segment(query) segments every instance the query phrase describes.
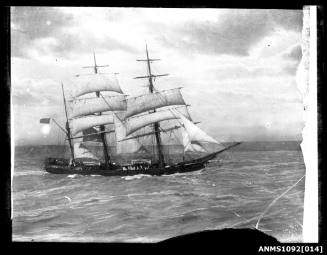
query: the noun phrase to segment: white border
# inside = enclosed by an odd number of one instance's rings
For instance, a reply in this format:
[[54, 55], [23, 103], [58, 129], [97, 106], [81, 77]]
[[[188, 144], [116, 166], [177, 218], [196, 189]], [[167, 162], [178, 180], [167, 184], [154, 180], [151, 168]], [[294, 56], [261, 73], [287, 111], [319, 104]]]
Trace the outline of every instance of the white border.
[[[309, 69], [308, 92], [306, 97], [307, 107], [305, 115], [306, 125], [303, 131], [303, 143], [301, 144], [306, 168], [305, 187], [304, 204], [303, 227], [303, 242], [312, 243], [318, 242], [318, 157], [317, 116], [317, 19], [317, 6], [310, 6], [309, 9], [310, 34], [309, 39]], [[304, 30], [306, 27], [304, 23]]]

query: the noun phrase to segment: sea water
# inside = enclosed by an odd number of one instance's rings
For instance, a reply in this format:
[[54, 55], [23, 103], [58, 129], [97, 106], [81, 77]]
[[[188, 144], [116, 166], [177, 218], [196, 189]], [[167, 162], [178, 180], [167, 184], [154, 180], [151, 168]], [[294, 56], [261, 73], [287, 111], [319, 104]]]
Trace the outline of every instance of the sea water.
[[[117, 177], [69, 175], [58, 175], [47, 173], [42, 169], [45, 156], [54, 156], [59, 150], [55, 145], [46, 149], [33, 147], [16, 148], [14, 170], [12, 182], [12, 202], [13, 241], [96, 242], [155, 242], [179, 235], [210, 229], [237, 228], [254, 228], [261, 214], [275, 198], [279, 196], [305, 174], [305, 167], [301, 151], [282, 147], [277, 150], [232, 150], [224, 153], [209, 163], [205, 170], [187, 173], [161, 176], [140, 175], [124, 177]], [[259, 229], [283, 242], [301, 242], [304, 193], [304, 178], [301, 182], [270, 207], [260, 221]]]

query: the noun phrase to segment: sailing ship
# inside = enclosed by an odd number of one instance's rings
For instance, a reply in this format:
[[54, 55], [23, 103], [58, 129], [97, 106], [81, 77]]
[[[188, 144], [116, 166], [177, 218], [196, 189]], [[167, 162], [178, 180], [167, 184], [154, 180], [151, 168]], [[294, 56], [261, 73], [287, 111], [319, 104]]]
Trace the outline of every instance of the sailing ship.
[[[100, 67], [105, 67], [109, 65], [97, 65], [94, 53], [94, 65], [83, 67], [93, 69], [94, 73], [86, 75], [76, 75], [76, 84], [73, 91], [71, 100], [66, 100], [64, 87], [61, 83], [66, 117], [66, 126], [62, 127], [52, 118], [42, 118], [39, 123], [49, 124], [51, 119], [64, 132], [69, 145], [70, 158], [46, 158], [45, 163], [45, 170], [50, 173], [57, 174], [69, 174], [119, 176], [126, 176], [142, 174], [153, 175], [166, 175], [200, 170], [205, 168], [207, 163], [221, 153], [239, 144], [235, 143], [226, 147], [207, 134], [197, 126], [198, 123], [193, 121], [188, 110], [189, 105], [186, 104], [181, 92], [181, 88], [176, 88], [165, 90], [159, 90], [154, 86], [154, 82], [157, 77], [167, 76], [169, 74], [152, 74], [151, 63], [160, 59], [150, 58], [146, 44], [146, 59], [136, 60], [147, 64], [147, 76], [134, 77], [137, 79], [148, 79], [148, 93], [137, 96], [128, 96], [122, 90], [119, 84], [116, 72], [112, 75], [98, 72]], [[169, 160], [164, 135], [173, 136], [183, 145], [182, 159], [178, 162]], [[102, 149], [102, 157], [97, 156], [87, 147], [87, 143], [98, 143]], [[132, 159], [126, 162], [115, 162], [115, 155], [132, 155]], [[147, 146], [143, 143], [147, 140], [152, 142], [153, 146]], [[136, 157], [139, 155], [148, 155], [147, 159]], [[169, 123], [174, 122], [173, 126], [164, 126], [165, 122]], [[112, 151], [113, 143], [117, 152]]]

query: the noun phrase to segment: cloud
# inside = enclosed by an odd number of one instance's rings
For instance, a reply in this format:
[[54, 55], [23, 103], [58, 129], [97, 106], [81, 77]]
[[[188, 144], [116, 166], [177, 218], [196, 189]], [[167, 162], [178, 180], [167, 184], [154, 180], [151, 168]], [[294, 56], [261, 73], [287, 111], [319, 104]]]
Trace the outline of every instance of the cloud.
[[55, 33], [62, 27], [72, 24], [73, 20], [73, 16], [69, 14], [66, 14], [60, 11], [60, 9], [53, 7], [13, 7], [11, 12], [12, 16], [11, 22], [20, 30], [25, 32], [32, 39], [47, 37]]
[[73, 21], [72, 15], [62, 13], [59, 8], [51, 7], [12, 7], [11, 12], [11, 34], [12, 38], [11, 40], [12, 44], [11, 48], [11, 52], [13, 56], [22, 57], [28, 57], [25, 50], [31, 45], [35, 39], [49, 37], [59, 32], [62, 27], [71, 25]]
[[12, 82], [12, 88], [11, 92], [12, 98], [12, 102], [14, 105], [35, 106], [41, 106], [58, 105], [60, 101], [59, 95], [60, 95], [59, 85], [54, 81], [47, 79], [43, 80], [24, 79], [15, 81]]
[[272, 77], [290, 75], [294, 76], [296, 72], [297, 68], [297, 63], [295, 64], [285, 64], [278, 66], [272, 66], [271, 68], [265, 67], [260, 67], [248, 68], [244, 66], [237, 65], [231, 66], [220, 66], [215, 70], [216, 76], [219, 80], [224, 80], [247, 79], [253, 79], [267, 77]]
[[[240, 56], [248, 56], [251, 49], [264, 38], [272, 33], [280, 26], [284, 28], [298, 31], [302, 26], [301, 12], [297, 11], [271, 10], [243, 10], [217, 10], [217, 20], [201, 22], [197, 22], [189, 21], [177, 26], [173, 28], [168, 25], [153, 24], [152, 30], [159, 30], [163, 33], [156, 38], [167, 46], [181, 49], [185, 51], [209, 54], [222, 54]], [[285, 18], [285, 23], [282, 22]]]
[[[100, 36], [94, 35], [93, 31], [89, 31], [87, 26], [85, 30], [81, 24], [81, 17], [75, 16], [64, 8], [46, 7], [13, 7], [11, 24], [12, 30], [12, 35], [11, 52], [14, 57], [28, 58], [32, 57], [31, 51], [37, 52], [41, 55], [55, 55], [59, 57], [65, 56], [65, 58], [74, 57], [78, 54], [89, 53], [94, 49], [100, 50], [115, 50], [117, 49], [129, 52], [136, 52], [135, 48], [127, 45], [116, 40], [107, 35], [105, 30]], [[121, 18], [121, 11], [115, 9], [111, 10], [97, 8], [97, 12], [100, 11], [104, 13], [104, 18], [103, 22], [110, 21]], [[76, 8], [81, 11], [86, 10], [85, 8]], [[84, 14], [86, 15], [92, 15], [92, 13]]]
[[95, 48], [97, 52], [102, 51], [122, 50], [131, 53], [137, 52], [137, 50], [130, 46], [123, 44], [116, 40], [107, 36], [102, 37], [104, 38], [97, 38], [84, 36], [80, 34], [75, 35], [67, 33], [62, 33], [58, 39], [56, 45], [51, 46], [51, 51], [55, 54], [60, 56], [71, 57], [75, 56], [77, 54], [86, 53], [90, 54]]
[[299, 32], [301, 32], [303, 24], [303, 11], [301, 10], [270, 10], [269, 13], [273, 21], [274, 22], [280, 26], [287, 30], [291, 30]]
[[284, 67], [284, 72], [290, 75], [293, 75], [293, 77], [296, 73], [298, 68], [298, 64], [297, 63], [295, 64], [291, 64]]
[[11, 21], [14, 27], [20, 31], [23, 31], [29, 38], [33, 40], [33, 39], [51, 36], [55, 33], [62, 27], [71, 25], [73, 22], [73, 17], [72, 15], [61, 12], [60, 9], [53, 7], [13, 7], [11, 13], [12, 17]]
[[293, 46], [287, 50], [287, 51], [282, 54], [282, 58], [283, 56], [286, 60], [287, 59], [293, 60], [299, 62], [301, 60], [302, 56], [302, 50], [301, 45], [297, 44], [298, 45]]
[[166, 43], [174, 46], [198, 52], [221, 54], [226, 54], [242, 56], [247, 56], [252, 45], [266, 35], [270, 33], [272, 29], [267, 12], [263, 11], [254, 12], [247, 10], [231, 10], [218, 16], [216, 21], [197, 22], [197, 23], [190, 21], [179, 27], [175, 30], [173, 38], [168, 34], [168, 36], [164, 38]]

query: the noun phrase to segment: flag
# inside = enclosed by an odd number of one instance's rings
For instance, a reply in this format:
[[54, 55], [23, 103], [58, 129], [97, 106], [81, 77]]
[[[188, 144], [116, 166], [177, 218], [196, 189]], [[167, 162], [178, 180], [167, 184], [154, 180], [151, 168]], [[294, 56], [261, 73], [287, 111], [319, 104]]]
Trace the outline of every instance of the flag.
[[41, 120], [40, 118], [40, 123], [45, 124], [49, 124], [50, 122], [50, 118], [42, 118]]

